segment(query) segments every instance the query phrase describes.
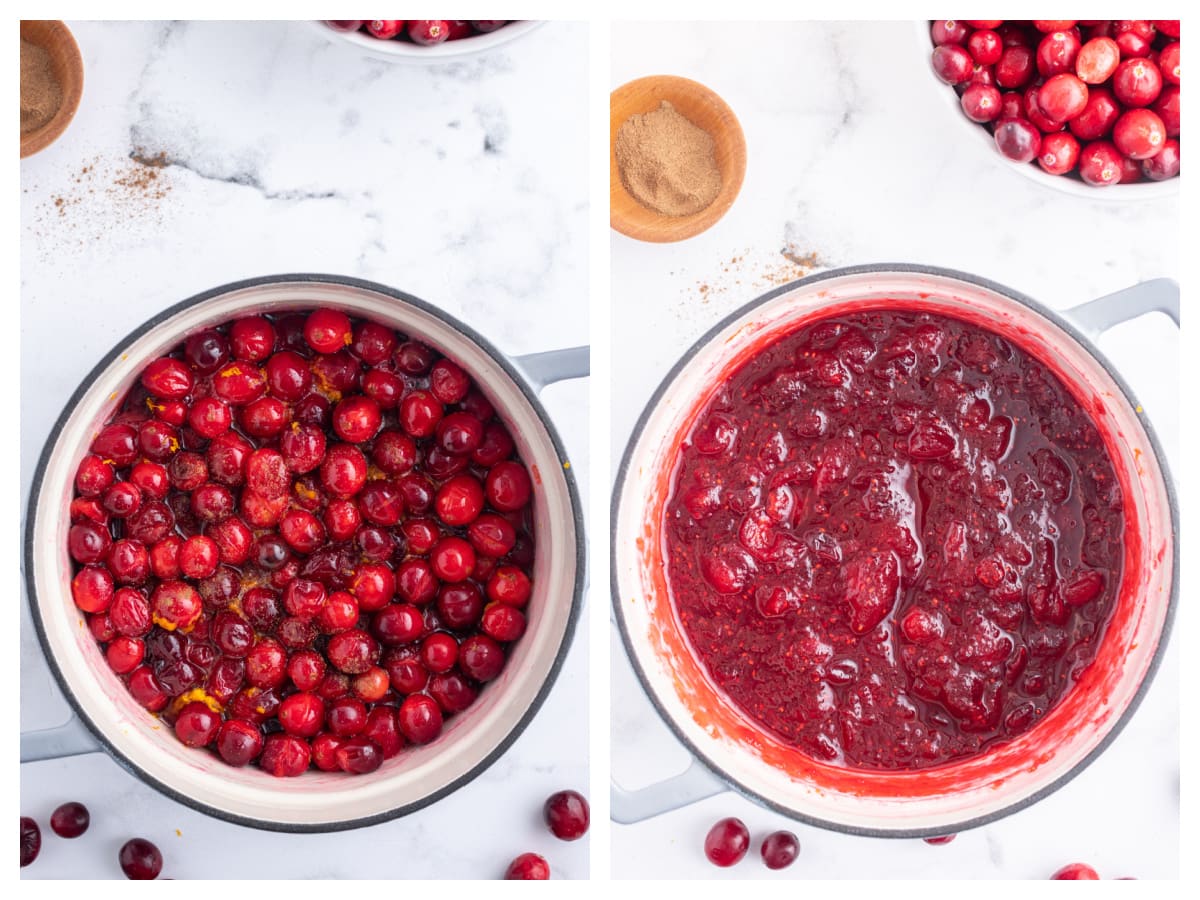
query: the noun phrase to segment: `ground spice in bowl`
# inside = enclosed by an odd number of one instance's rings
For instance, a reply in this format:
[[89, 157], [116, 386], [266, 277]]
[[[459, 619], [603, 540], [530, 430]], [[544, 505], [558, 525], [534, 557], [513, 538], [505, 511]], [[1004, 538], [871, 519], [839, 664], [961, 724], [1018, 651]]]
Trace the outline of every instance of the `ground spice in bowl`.
[[626, 189], [639, 203], [666, 216], [677, 217], [698, 213], [714, 202], [722, 187], [721, 174], [715, 158], [715, 143], [712, 136], [682, 115], [666, 100], [658, 108], [647, 113], [631, 116], [618, 129], [615, 152], [621, 180]]
[[63, 104], [63, 88], [54, 71], [50, 55], [46, 49], [22, 38], [20, 44], [21, 76], [20, 80], [21, 130], [22, 135], [37, 131], [53, 119]]

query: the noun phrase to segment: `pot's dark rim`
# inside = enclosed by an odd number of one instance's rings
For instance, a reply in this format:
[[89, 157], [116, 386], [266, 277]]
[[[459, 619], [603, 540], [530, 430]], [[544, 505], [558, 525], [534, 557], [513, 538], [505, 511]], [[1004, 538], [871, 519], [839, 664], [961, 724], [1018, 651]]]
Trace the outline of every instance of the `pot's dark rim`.
[[564, 444], [537, 395], [515, 364], [480, 333], [443, 311], [411, 295], [367, 280], [335, 275], [292, 273], [237, 281], [204, 291], [161, 311], [130, 333], [91, 370], [71, 396], [51, 431], [39, 459], [30, 490], [24, 537], [25, 578], [34, 625], [45, 657], [61, 690], [75, 713], [112, 758], [127, 771], [179, 803], [219, 819], [254, 828], [289, 833], [319, 833], [348, 830], [377, 824], [416, 812], [472, 781], [504, 754], [521, 735], [545, 701], [561, 669], [572, 641], [580, 613], [585, 581], [586, 547], [582, 509], [573, 470], [559, 466], [559, 474], [565, 479], [572, 507], [576, 538], [575, 574], [570, 613], [557, 654], [544, 682], [525, 714], [483, 760], [452, 782], [414, 802], [370, 816], [324, 823], [285, 823], [242, 816], [193, 799], [147, 773], [122, 754], [86, 714], [55, 659], [46, 634], [33, 577], [34, 535], [38, 502], [47, 465], [55, 451], [63, 426], [94, 381], [120, 356], [122, 350], [150, 330], [186, 310], [211, 299], [243, 289], [280, 284], [327, 284], [356, 288], [380, 294], [429, 314], [462, 334], [487, 353], [521, 391], [547, 430], [559, 459], [568, 460]]
[[645, 693], [663, 721], [688, 750], [731, 789], [764, 806], [791, 819], [833, 831], [868, 837], [913, 838], [933, 837], [983, 826], [1026, 808], [1062, 787], [1087, 768], [1115, 739], [1135, 713], [1158, 670], [1173, 627], [1178, 598], [1179, 550], [1177, 497], [1161, 445], [1145, 413], [1136, 415], [1146, 433], [1163, 476], [1170, 511], [1173, 553], [1171, 592], [1166, 615], [1153, 659], [1127, 708], [1096, 747], [1065, 774], [1033, 794], [987, 815], [969, 818], [936, 829], [918, 828], [895, 830], [860, 827], [797, 813], [776, 800], [745, 787], [719, 765], [684, 733], [659, 701], [634, 651], [619, 595], [617, 525], [620, 513], [619, 505], [634, 453], [648, 420], [680, 373], [700, 350], [733, 323], [769, 301], [802, 287], [847, 276], [875, 273], [909, 273], [946, 278], [982, 287], [1019, 303], [1065, 331], [1105, 368], [1133, 410], [1139, 406], [1126, 382], [1088, 337], [1062, 316], [1023, 294], [990, 280], [951, 269], [922, 265], [881, 263], [845, 267], [814, 274], [769, 291], [725, 317], [694, 343], [681, 357], [662, 380], [639, 417], [630, 436], [616, 478], [611, 506], [610, 539], [610, 588], [615, 617], [627, 655]]

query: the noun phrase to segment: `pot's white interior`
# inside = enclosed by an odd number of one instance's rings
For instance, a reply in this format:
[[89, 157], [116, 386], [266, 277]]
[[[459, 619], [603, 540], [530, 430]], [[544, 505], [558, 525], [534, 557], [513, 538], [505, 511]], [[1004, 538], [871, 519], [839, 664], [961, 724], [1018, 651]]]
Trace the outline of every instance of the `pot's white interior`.
[[[620, 494], [615, 536], [617, 607], [647, 687], [678, 732], [716, 769], [743, 788], [800, 817], [844, 827], [884, 832], [924, 830], [933, 834], [1007, 810], [1041, 792], [1067, 774], [1103, 741], [1133, 700], [1154, 659], [1169, 608], [1173, 558], [1172, 518], [1164, 477], [1139, 416], [1100, 362], [1070, 335], [1028, 307], [989, 289], [940, 275], [883, 272], [851, 274], [802, 285], [752, 309], [710, 339], [666, 386], [632, 449]], [[724, 378], [771, 335], [793, 330], [799, 322], [870, 305], [895, 305], [895, 300], [973, 321], [1005, 336], [1054, 367], [1098, 423], [1123, 482], [1127, 499], [1127, 528], [1136, 528], [1141, 541], [1129, 537], [1121, 606], [1131, 612], [1111, 626], [1089, 675], [1035, 728], [1007, 744], [1004, 754], [990, 752], [965, 763], [917, 773], [879, 774], [816, 766], [742, 716], [691, 659], [663, 581], [659, 525], [678, 446], [696, 411]]]
[[[65, 423], [45, 472], [36, 510], [32, 576], [50, 650], [72, 694], [91, 720], [123, 756], [154, 779], [198, 803], [232, 815], [277, 825], [320, 826], [378, 815], [413, 804], [449, 786], [473, 770], [512, 733], [546, 681], [568, 630], [576, 572], [576, 534], [571, 498], [552, 439], [534, 408], [503, 368], [469, 338], [433, 315], [395, 298], [362, 287], [319, 283], [282, 283], [238, 289], [195, 305], [153, 328], [129, 345], [92, 385]], [[139, 706], [107, 665], [70, 595], [71, 566], [66, 547], [74, 473], [92, 438], [148, 361], [168, 351], [192, 332], [248, 314], [330, 306], [394, 327], [435, 347], [469, 372], [506, 422], [534, 479], [536, 556], [527, 632], [514, 646], [502, 675], [463, 713], [449, 720], [442, 736], [427, 746], [406, 749], [373, 774], [355, 777], [311, 771], [297, 778], [277, 779], [254, 767], [234, 769], [207, 752], [188, 749], [160, 721]]]

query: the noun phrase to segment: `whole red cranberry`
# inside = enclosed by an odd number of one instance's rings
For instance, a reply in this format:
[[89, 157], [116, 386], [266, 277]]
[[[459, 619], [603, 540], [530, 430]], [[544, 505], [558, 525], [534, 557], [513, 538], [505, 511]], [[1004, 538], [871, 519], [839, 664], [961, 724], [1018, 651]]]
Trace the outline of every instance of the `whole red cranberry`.
[[1051, 880], [1101, 880], [1095, 869], [1083, 863], [1071, 863], [1061, 868], [1051, 876]]
[[1162, 90], [1163, 80], [1157, 65], [1151, 59], [1133, 58], [1126, 59], [1119, 64], [1112, 77], [1112, 91], [1116, 98], [1127, 107], [1141, 107], [1148, 106], [1156, 100]]
[[384, 758], [382, 751], [376, 744], [367, 737], [362, 735], [345, 739], [334, 753], [339, 767], [342, 771], [352, 774], [366, 774], [376, 770], [382, 765]]
[[450, 25], [448, 21], [442, 20], [416, 20], [408, 23], [408, 36], [414, 43], [426, 46], [436, 45], [447, 40], [450, 33]]
[[587, 832], [590, 821], [590, 809], [586, 798], [581, 794], [572, 790], [563, 790], [551, 795], [545, 802], [543, 809], [543, 817], [545, 822], [555, 836], [562, 840], [569, 841], [577, 840]]
[[1180, 142], [1175, 138], [1169, 138], [1164, 143], [1162, 150], [1155, 156], [1142, 162], [1143, 173], [1149, 180], [1160, 181], [1177, 176], [1180, 171]]
[[997, 86], [1008, 89], [1020, 89], [1033, 79], [1035, 72], [1035, 52], [1027, 46], [1021, 45], [1011, 45], [1004, 48], [1000, 59], [995, 65], [994, 73]]
[[1095, 37], [1082, 46], [1075, 60], [1075, 70], [1078, 77], [1088, 85], [1101, 85], [1110, 78], [1120, 63], [1120, 49], [1115, 41], [1107, 37]]
[[30, 817], [21, 816], [20, 821], [20, 867], [26, 867], [35, 861], [40, 852], [41, 846], [41, 834], [40, 829], [35, 820]]
[[237, 767], [245, 766], [259, 756], [264, 746], [264, 740], [261, 730], [253, 723], [244, 719], [227, 719], [220, 727], [216, 740], [216, 748], [222, 759], [230, 765]]
[[548, 862], [540, 855], [533, 853], [524, 853], [514, 859], [506, 871], [505, 880], [547, 880], [551, 877]]
[[764, 863], [769, 869], [776, 870], [785, 868], [791, 865], [799, 855], [800, 849], [799, 840], [794, 833], [787, 831], [776, 831], [766, 837], [761, 846], [761, 853]]
[[266, 738], [259, 760], [259, 765], [263, 770], [276, 777], [296, 777], [304, 773], [311, 761], [311, 748], [306, 741], [298, 737], [281, 733], [274, 733]]
[[86, 806], [78, 802], [67, 802], [56, 808], [52, 814], [50, 822], [52, 830], [62, 838], [76, 838], [83, 834], [87, 829], [90, 823], [90, 814]]
[[969, 81], [973, 71], [974, 61], [970, 54], [962, 47], [955, 44], [943, 44], [935, 47], [932, 53], [932, 66], [937, 77], [949, 85], [959, 84]]
[[956, 838], [957, 834], [951, 834], [926, 838], [924, 838], [925, 843], [936, 846], [949, 844]]
[[377, 39], [386, 40], [396, 37], [403, 29], [405, 24], [405, 20], [366, 20], [365, 25], [367, 32]]
[[121, 868], [127, 879], [134, 880], [155, 880], [161, 872], [163, 863], [161, 852], [152, 842], [141, 838], [133, 838], [125, 843], [119, 850], [118, 859]]
[[398, 712], [399, 729], [407, 740], [415, 744], [425, 744], [436, 738], [441, 732], [443, 721], [441, 709], [433, 698], [422, 694], [414, 694], [407, 697], [401, 705]]
[[992, 86], [978, 83], [971, 83], [965, 90], [960, 99], [960, 103], [965, 115], [974, 122], [981, 123], [989, 122], [999, 117], [1002, 109], [1002, 102], [1001, 95], [998, 89]]
[[1018, 118], [1000, 120], [994, 133], [994, 140], [1001, 153], [1008, 158], [1021, 163], [1029, 162], [1036, 158], [1040, 150], [1041, 134], [1035, 126], [1027, 120]]
[[1042, 111], [1052, 120], [1059, 123], [1067, 122], [1085, 109], [1088, 97], [1088, 86], [1074, 74], [1066, 71], [1050, 76], [1038, 91], [1038, 103]]
[[1127, 157], [1134, 160], [1143, 160], [1155, 156], [1160, 152], [1167, 137], [1166, 128], [1161, 118], [1154, 112], [1148, 109], [1139, 108], [1126, 111], [1114, 124], [1112, 140], [1118, 150]]
[[1078, 162], [1081, 147], [1075, 137], [1066, 132], [1058, 132], [1043, 136], [1040, 152], [1037, 161], [1043, 170], [1054, 175], [1062, 175], [1073, 170]]
[[1085, 146], [1081, 151], [1079, 169], [1081, 178], [1090, 185], [1103, 186], [1119, 183], [1121, 176], [1121, 155], [1112, 143], [1105, 141], [1095, 141]]
[[721, 867], [729, 867], [741, 861], [747, 854], [750, 844], [750, 836], [746, 825], [739, 818], [729, 817], [720, 820], [711, 828], [705, 839], [704, 846], [705, 854], [712, 863]]

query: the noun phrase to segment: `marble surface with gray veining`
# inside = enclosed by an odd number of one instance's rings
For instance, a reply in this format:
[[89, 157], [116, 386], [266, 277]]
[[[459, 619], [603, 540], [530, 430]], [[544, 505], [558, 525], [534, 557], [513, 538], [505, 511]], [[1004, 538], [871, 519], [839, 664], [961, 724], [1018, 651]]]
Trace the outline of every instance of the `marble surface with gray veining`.
[[[108, 350], [155, 312], [200, 291], [241, 278], [284, 272], [329, 272], [372, 279], [408, 291], [462, 318], [511, 355], [587, 343], [587, 27], [553, 22], [488, 55], [431, 67], [392, 65], [326, 39], [311, 23], [71, 23], [86, 65], [85, 90], [78, 116], [56, 145], [21, 163], [22, 361], [22, 500], [50, 427], [79, 381]], [[586, 878], [589, 842], [563, 843], [551, 837], [539, 819], [542, 800], [564, 786], [587, 791], [587, 640], [582, 626], [555, 687], [538, 716], [510, 750], [477, 780], [419, 814], [364, 830], [326, 835], [281, 835], [229, 825], [187, 809], [142, 784], [102, 753], [21, 766], [21, 812], [42, 822], [42, 854], [22, 877], [117, 878], [116, 849], [131, 835], [154, 839], [165, 855], [164, 878], [381, 878], [498, 877], [518, 852], [543, 852], [558, 878]], [[56, 726], [68, 716], [23, 610], [21, 638], [21, 728]], [[542, 397], [562, 434], [584, 491], [587, 485], [587, 381], [551, 386]], [[48, 829], [49, 813], [65, 800], [80, 800], [92, 809], [92, 828], [76, 842], [58, 840]]]
[[[960, 122], [949, 121], [935, 82], [912, 22], [889, 23], [704, 23], [613, 27], [611, 87], [643, 75], [665, 73], [694, 77], [723, 96], [741, 120], [748, 147], [748, 173], [739, 198], [724, 219], [700, 237], [674, 245], [644, 244], [612, 234], [613, 343], [621, 363], [613, 367], [612, 452], [618, 460], [637, 417], [657, 384], [683, 352], [722, 317], [771, 287], [805, 273], [780, 252], [802, 259], [813, 253], [820, 267], [879, 262], [922, 263], [958, 269], [994, 279], [1060, 310], [1155, 276], [1178, 277], [1179, 200], [1131, 203], [1072, 197], [1028, 180], [968, 140]], [[853, 837], [799, 825], [730, 792], [634, 826], [614, 826], [612, 850], [614, 877], [795, 878], [1045, 878], [1067, 861], [1090, 862], [1105, 877], [1174, 878], [1179, 871], [1179, 635], [1173, 637], [1153, 685], [1131, 722], [1097, 761], [1058, 792], [1018, 814], [966, 834], [946, 846]], [[1166, 317], [1151, 315], [1113, 328], [1098, 343], [1144, 404], [1175, 471], [1180, 471], [1178, 334]], [[612, 769], [619, 784], [634, 789], [684, 770], [689, 756], [645, 700], [617, 637], [613, 637]], [[750, 857], [732, 869], [715, 869], [702, 855], [703, 836], [717, 818], [743, 817], [756, 841]], [[778, 827], [795, 829], [803, 846], [799, 860], [788, 870], [770, 873], [757, 857], [759, 840]]]

